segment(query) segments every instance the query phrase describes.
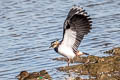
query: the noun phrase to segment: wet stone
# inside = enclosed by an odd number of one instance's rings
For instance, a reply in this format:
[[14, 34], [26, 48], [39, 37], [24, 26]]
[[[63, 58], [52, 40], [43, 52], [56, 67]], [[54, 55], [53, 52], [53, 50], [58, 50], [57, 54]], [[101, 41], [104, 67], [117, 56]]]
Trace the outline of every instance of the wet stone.
[[[91, 77], [95, 77], [95, 80], [119, 80], [120, 78], [120, 56], [116, 56], [118, 55], [114, 56], [110, 56], [104, 57], [92, 56], [82, 57], [78, 57], [74, 59], [74, 63], [75, 62], [83, 63], [81, 64], [74, 65], [67, 67], [69, 66], [63, 67], [59, 67], [58, 69], [59, 71], [63, 71], [68, 73], [70, 71], [81, 74], [82, 75], [90, 75]], [[59, 59], [61, 58], [57, 59], [60, 60], [64, 61], [65, 59], [63, 58]], [[84, 79], [87, 80], [93, 80], [91, 79]]]
[[120, 47], [115, 47], [117, 48], [114, 48], [105, 52], [106, 53], [115, 55], [119, 55], [120, 57]]

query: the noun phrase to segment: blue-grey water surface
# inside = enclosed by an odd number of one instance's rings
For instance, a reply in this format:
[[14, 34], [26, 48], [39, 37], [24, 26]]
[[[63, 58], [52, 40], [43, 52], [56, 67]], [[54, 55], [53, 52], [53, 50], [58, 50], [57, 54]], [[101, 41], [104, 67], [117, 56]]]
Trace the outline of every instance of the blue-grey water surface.
[[15, 76], [20, 73], [20, 71], [26, 70], [30, 72], [39, 71], [45, 69], [47, 70], [54, 80], [64, 80], [66, 76], [67, 78], [67, 73], [57, 71], [56, 68], [67, 65], [66, 62], [59, 61], [55, 61], [52, 59], [57, 58], [62, 56], [58, 54], [51, 49], [49, 49], [50, 43], [54, 40], [63, 38], [62, 37], [63, 24], [69, 10], [74, 4], [82, 6], [91, 16], [93, 23], [92, 29], [90, 33], [86, 36], [85, 37], [81, 44], [79, 48], [81, 51], [86, 52], [92, 55], [99, 56], [106, 56], [103, 52], [114, 47], [120, 46], [120, 0], [0, 0], [0, 80], [17, 80]]

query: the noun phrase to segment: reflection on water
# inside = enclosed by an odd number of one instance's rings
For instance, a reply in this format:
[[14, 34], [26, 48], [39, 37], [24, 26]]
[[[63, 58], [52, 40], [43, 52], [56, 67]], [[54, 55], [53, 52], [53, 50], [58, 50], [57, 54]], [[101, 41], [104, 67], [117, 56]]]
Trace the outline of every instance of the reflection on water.
[[43, 69], [46, 69], [50, 74], [53, 78], [54, 80], [59, 79], [63, 77], [67, 76], [67, 74], [62, 72], [59, 72], [55, 69], [58, 67], [67, 65], [66, 64], [66, 62], [56, 61], [52, 60], [53, 58], [60, 57], [60, 55], [56, 54], [54, 51], [49, 49], [50, 42], [56, 39], [56, 38], [61, 39], [62, 37], [62, 31], [63, 23], [69, 10], [72, 6], [72, 5], [77, 4], [84, 7], [91, 16], [93, 19], [93, 28], [90, 33], [86, 36], [82, 42], [80, 47], [81, 51], [83, 51], [92, 54], [90, 55], [105, 56], [103, 52], [116, 46], [120, 46], [120, 34], [120, 10], [119, 5], [120, 7], [120, 1], [118, 0], [106, 0], [108, 1], [100, 0], [102, 1], [96, 0], [83, 0], [85, 1], [79, 0], [80, 1], [74, 0], [62, 0], [58, 1], [54, 0], [1, 0], [0, 3], [0, 68], [0, 79], [3, 80], [16, 80], [15, 76], [21, 71], [26, 70], [33, 72], [34, 71], [39, 71]]

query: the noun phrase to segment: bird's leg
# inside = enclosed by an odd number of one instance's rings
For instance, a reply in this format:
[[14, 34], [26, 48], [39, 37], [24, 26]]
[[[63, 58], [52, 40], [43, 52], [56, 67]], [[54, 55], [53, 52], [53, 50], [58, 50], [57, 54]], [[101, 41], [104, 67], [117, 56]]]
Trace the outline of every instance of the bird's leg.
[[69, 68], [70, 61], [69, 57], [68, 60], [68, 66]]

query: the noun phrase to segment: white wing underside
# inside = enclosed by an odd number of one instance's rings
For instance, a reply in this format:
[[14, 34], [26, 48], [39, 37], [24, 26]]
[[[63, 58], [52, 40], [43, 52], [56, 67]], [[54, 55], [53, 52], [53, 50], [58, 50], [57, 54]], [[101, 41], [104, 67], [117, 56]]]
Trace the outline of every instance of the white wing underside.
[[76, 32], [71, 30], [72, 29], [69, 29], [65, 31], [64, 38], [62, 44], [70, 48], [72, 48], [75, 42], [76, 38]]
[[71, 58], [71, 59], [75, 57], [75, 53], [74, 53], [72, 48], [74, 43], [75, 43], [76, 38], [75, 40], [76, 37], [76, 32], [73, 31], [69, 29], [67, 30], [66, 31], [64, 35], [64, 38], [60, 46], [59, 45], [59, 50], [60, 54], [66, 57]]

